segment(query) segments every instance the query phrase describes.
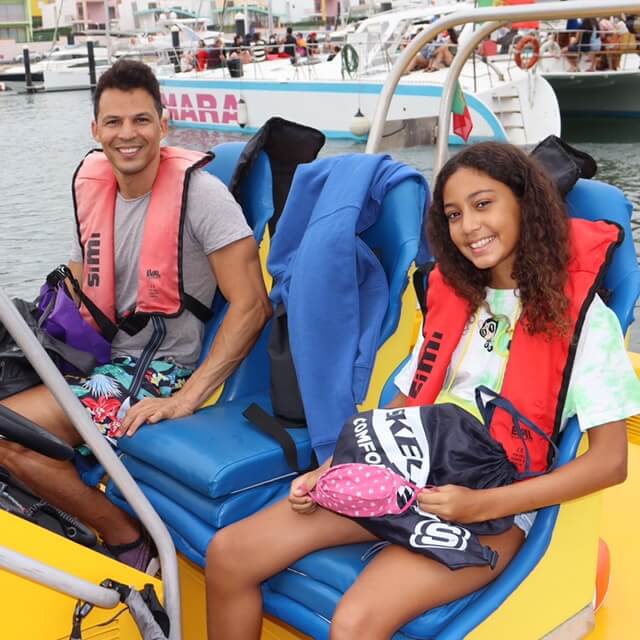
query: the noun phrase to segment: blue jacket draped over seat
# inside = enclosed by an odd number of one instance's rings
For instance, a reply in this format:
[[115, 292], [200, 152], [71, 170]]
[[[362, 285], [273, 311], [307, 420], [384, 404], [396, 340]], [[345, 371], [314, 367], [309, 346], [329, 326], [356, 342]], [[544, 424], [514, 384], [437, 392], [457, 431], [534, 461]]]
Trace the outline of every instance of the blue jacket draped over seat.
[[275, 304], [284, 303], [287, 310], [291, 350], [303, 400], [312, 445], [321, 463], [331, 454], [341, 427], [366, 395], [379, 343], [379, 338], [389, 301], [389, 287], [383, 266], [373, 251], [360, 236], [378, 220], [385, 195], [404, 180], [412, 180], [423, 186], [425, 201], [428, 188], [424, 177], [412, 168], [392, 160], [389, 156], [355, 154], [324, 159], [299, 167], [272, 243], [268, 261], [268, 268], [275, 282], [271, 297]]

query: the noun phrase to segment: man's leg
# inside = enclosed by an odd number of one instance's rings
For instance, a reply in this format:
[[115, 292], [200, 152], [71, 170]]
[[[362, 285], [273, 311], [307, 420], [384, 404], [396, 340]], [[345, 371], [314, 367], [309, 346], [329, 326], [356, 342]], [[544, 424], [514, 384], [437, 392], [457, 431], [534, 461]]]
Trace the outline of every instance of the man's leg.
[[[107, 544], [114, 545], [126, 544], [136, 541], [140, 536], [140, 528], [134, 519], [111, 503], [102, 492], [85, 485], [72, 463], [54, 460], [11, 442], [0, 440], [0, 463], [35, 493], [57, 507], [70, 513], [96, 530]], [[60, 406], [46, 387], [41, 385], [0, 401], [4, 405], [27, 418], [72, 446], [76, 446], [83, 441]]]

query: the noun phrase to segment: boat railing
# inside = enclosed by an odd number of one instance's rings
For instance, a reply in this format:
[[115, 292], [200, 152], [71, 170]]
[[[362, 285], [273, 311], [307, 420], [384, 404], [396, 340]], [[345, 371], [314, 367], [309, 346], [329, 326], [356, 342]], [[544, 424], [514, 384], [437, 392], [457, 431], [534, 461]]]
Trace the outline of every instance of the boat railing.
[[568, 0], [559, 2], [476, 8], [467, 8], [445, 15], [419, 32], [397, 58], [388, 76], [377, 103], [366, 148], [366, 153], [375, 153], [381, 144], [384, 127], [391, 102], [397, 86], [407, 66], [423, 47], [430, 42], [441, 32], [468, 23], [476, 23], [478, 27], [466, 42], [461, 43], [450, 67], [442, 90], [437, 131], [437, 140], [434, 153], [433, 174], [434, 178], [446, 160], [453, 99], [458, 80], [464, 64], [480, 42], [497, 29], [513, 22], [532, 20], [548, 20], [572, 18], [594, 18], [604, 15], [635, 14], [640, 13], [640, 0], [592, 0], [588, 3], [578, 0]]
[[[635, 34], [630, 32], [620, 32], [609, 30], [593, 30], [557, 28], [548, 27], [520, 32], [513, 40], [506, 55], [507, 63], [507, 73], [516, 66], [515, 56], [519, 42], [526, 36], [532, 36], [537, 39], [539, 47], [537, 58], [540, 66], [539, 70], [545, 73], [561, 72], [604, 71], [611, 72], [628, 70], [637, 71], [639, 49]], [[596, 35], [601, 44], [599, 50], [592, 50], [589, 42], [580, 42], [583, 34]], [[504, 60], [505, 54], [497, 54], [495, 59]]]
[[[158, 551], [162, 574], [165, 608], [170, 620], [170, 640], [180, 640], [182, 636], [181, 626], [180, 593], [177, 558], [173, 541], [164, 524], [111, 447], [95, 427], [94, 423], [44, 349], [23, 319], [5, 292], [0, 287], [0, 322], [13, 338], [37, 373], [63, 409], [80, 435], [110, 476], [155, 542]], [[47, 584], [53, 588], [103, 607], [112, 607], [116, 605], [112, 592], [82, 580], [68, 573], [43, 564], [0, 547], [0, 566], [13, 572]]]

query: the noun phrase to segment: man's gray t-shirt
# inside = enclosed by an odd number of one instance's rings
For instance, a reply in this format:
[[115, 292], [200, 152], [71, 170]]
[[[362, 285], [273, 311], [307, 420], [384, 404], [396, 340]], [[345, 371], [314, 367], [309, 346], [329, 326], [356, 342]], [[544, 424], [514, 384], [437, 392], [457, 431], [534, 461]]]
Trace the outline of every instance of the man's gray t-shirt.
[[[252, 234], [240, 207], [223, 183], [202, 169], [192, 173], [189, 188], [183, 239], [183, 278], [185, 291], [207, 306], [211, 304], [216, 288], [216, 281], [207, 256], [229, 244]], [[128, 200], [117, 194], [114, 229], [115, 256], [116, 304], [118, 314], [123, 314], [135, 305], [137, 293], [138, 266], [145, 219], [151, 196], [151, 192], [139, 198]], [[154, 358], [170, 358], [182, 366], [194, 368], [200, 353], [204, 326], [190, 311], [184, 311], [179, 317], [165, 319], [167, 335]], [[133, 337], [120, 330], [113, 341], [113, 356], [139, 356], [151, 337], [152, 327], [150, 323]], [[83, 261], [75, 223], [71, 259], [74, 263]]]

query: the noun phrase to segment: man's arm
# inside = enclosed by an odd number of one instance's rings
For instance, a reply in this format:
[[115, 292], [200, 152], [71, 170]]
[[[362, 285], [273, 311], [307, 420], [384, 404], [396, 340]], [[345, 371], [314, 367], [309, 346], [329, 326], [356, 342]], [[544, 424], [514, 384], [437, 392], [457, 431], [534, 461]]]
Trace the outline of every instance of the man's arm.
[[265, 288], [256, 245], [253, 237], [234, 242], [208, 256], [220, 290], [230, 304], [228, 310], [206, 358], [181, 389], [169, 398], [149, 398], [135, 404], [127, 413], [122, 423], [120, 434], [132, 435], [144, 423], [156, 423], [164, 419], [181, 417], [192, 414], [235, 369], [250, 351], [272, 311]]

